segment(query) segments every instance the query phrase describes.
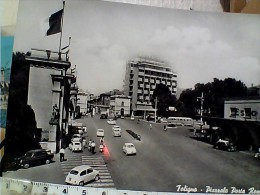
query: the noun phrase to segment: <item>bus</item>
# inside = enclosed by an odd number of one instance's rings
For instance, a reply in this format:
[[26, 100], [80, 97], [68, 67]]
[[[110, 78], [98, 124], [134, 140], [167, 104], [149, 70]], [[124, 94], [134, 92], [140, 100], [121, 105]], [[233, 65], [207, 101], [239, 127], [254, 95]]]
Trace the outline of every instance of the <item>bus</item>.
[[177, 126], [191, 126], [195, 125], [193, 123], [193, 119], [188, 117], [168, 117], [167, 122], [170, 123], [175, 124]]

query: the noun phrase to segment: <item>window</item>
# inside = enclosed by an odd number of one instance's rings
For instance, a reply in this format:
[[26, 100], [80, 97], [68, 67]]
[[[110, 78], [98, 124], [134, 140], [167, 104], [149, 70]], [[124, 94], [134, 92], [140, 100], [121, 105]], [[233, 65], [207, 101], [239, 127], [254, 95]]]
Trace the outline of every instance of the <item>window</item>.
[[236, 117], [238, 114], [238, 109], [233, 107], [231, 107], [230, 110], [230, 117], [236, 118]]
[[121, 106], [124, 106], [124, 101], [122, 101], [121, 104]]
[[91, 168], [90, 167], [87, 171], [88, 174], [93, 172], [93, 169]]
[[80, 175], [81, 176], [87, 175], [86, 174], [86, 170], [85, 170], [81, 172]]

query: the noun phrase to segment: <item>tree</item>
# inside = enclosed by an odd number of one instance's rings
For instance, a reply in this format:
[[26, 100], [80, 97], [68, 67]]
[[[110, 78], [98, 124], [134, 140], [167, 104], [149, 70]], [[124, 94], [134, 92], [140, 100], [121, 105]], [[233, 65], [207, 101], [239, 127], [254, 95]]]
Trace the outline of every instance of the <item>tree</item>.
[[182, 112], [190, 116], [198, 114], [196, 110], [200, 108], [200, 102], [196, 99], [201, 96], [202, 91], [204, 95], [204, 99], [203, 106], [204, 110], [211, 110], [203, 115], [208, 115], [216, 117], [224, 117], [224, 103], [225, 99], [229, 98], [238, 97], [243, 97], [247, 96], [247, 88], [244, 83], [233, 78], [228, 78], [220, 80], [214, 77], [213, 82], [204, 84], [198, 83], [195, 85], [193, 90], [191, 89], [184, 90], [180, 96], [179, 100], [182, 105]]
[[162, 84], [157, 84], [151, 99], [152, 105], [153, 103], [153, 108], [155, 108], [156, 101], [157, 103], [157, 107], [158, 111], [157, 112], [159, 116], [168, 116], [169, 112], [168, 110], [169, 106], [175, 106], [176, 104], [176, 97], [173, 95], [171, 93], [169, 89], [166, 85]]

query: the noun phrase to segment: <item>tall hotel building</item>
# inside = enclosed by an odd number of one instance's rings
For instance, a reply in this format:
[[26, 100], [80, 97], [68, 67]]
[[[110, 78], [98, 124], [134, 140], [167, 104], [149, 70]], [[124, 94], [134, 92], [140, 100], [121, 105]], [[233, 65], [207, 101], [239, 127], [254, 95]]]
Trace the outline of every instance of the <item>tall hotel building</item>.
[[177, 89], [177, 74], [172, 71], [170, 67], [168, 67], [166, 63], [161, 61], [150, 58], [143, 57], [139, 57], [131, 60], [126, 64], [126, 73], [124, 86], [125, 94], [131, 97], [131, 106], [132, 110], [138, 113], [146, 115], [146, 112], [152, 112], [156, 111], [152, 107], [151, 101], [150, 101], [157, 84], [161, 83], [167, 86], [173, 95], [176, 95]]

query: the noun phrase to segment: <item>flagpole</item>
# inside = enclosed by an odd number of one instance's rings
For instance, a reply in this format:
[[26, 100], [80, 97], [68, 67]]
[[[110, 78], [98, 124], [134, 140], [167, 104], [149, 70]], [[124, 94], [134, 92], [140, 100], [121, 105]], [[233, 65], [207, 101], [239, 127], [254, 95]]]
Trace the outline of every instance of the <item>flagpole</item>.
[[59, 60], [61, 60], [61, 48], [62, 34], [63, 23], [63, 19], [65, 7], [65, 1], [63, 1], [63, 10], [61, 24], [61, 32], [60, 37], [59, 50]]

